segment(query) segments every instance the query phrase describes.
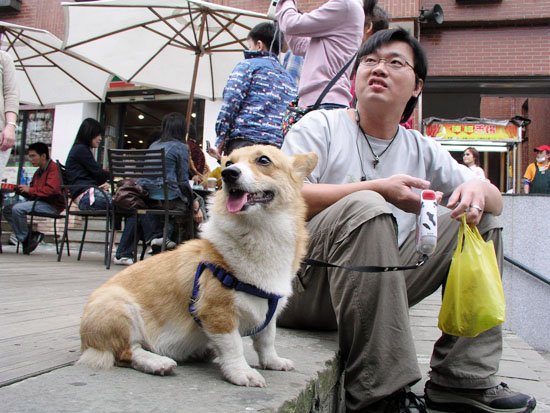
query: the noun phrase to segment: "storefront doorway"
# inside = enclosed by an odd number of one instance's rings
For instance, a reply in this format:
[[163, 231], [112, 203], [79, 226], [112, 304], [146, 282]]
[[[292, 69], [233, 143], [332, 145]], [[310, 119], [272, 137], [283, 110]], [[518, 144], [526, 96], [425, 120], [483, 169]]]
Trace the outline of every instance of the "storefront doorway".
[[[105, 148], [144, 149], [159, 137], [161, 121], [166, 114], [173, 112], [186, 113], [188, 101], [183, 95], [169, 94], [163, 92], [157, 93], [153, 90], [146, 90], [138, 94], [114, 95], [108, 95], [102, 111], [103, 122], [106, 126]], [[200, 144], [203, 136], [204, 100], [196, 99], [193, 103], [190, 136]]]

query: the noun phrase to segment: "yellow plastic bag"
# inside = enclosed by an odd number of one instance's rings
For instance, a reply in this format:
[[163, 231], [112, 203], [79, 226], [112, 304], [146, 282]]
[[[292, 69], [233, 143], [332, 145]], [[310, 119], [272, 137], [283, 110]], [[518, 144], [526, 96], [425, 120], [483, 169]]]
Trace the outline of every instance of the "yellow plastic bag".
[[481, 236], [476, 226], [470, 227], [466, 222], [465, 214], [463, 215], [458, 235], [458, 244], [452, 260], [444, 293], [443, 302], [440, 310], [438, 327], [445, 333], [456, 336], [474, 337], [487, 330], [503, 323], [505, 319], [505, 301], [500, 274], [492, 241], [486, 242]]

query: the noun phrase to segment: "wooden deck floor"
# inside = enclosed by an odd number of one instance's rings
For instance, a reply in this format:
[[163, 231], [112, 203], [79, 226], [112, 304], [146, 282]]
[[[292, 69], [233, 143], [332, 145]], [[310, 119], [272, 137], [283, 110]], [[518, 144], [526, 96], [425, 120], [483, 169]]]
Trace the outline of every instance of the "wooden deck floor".
[[50, 246], [41, 246], [29, 256], [15, 253], [15, 247], [3, 246], [4, 253], [0, 257], [0, 387], [28, 377], [72, 363], [77, 357], [80, 343], [78, 328], [84, 303], [91, 292], [111, 276], [123, 267], [115, 267], [108, 271], [103, 265], [103, 256], [98, 253], [84, 254], [81, 261], [76, 261], [76, 253], [69, 257], [64, 256], [61, 262], [57, 263], [54, 249]]

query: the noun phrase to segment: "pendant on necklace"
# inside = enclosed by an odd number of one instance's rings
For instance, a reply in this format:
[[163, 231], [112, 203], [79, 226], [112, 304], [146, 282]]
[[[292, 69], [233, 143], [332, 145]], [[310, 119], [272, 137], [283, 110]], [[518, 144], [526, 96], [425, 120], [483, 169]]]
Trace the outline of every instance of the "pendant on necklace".
[[377, 156], [376, 155], [373, 161], [373, 168], [376, 168], [377, 164], [378, 166], [379, 161], [379, 157]]

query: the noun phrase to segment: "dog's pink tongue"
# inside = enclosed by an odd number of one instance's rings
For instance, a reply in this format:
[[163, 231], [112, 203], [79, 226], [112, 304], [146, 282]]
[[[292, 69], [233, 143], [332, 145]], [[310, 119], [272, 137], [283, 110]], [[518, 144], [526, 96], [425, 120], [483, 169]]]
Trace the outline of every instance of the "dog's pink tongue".
[[246, 203], [247, 201], [248, 193], [244, 192], [239, 195], [231, 195], [229, 196], [226, 204], [227, 210], [231, 213], [236, 213], [240, 211]]

